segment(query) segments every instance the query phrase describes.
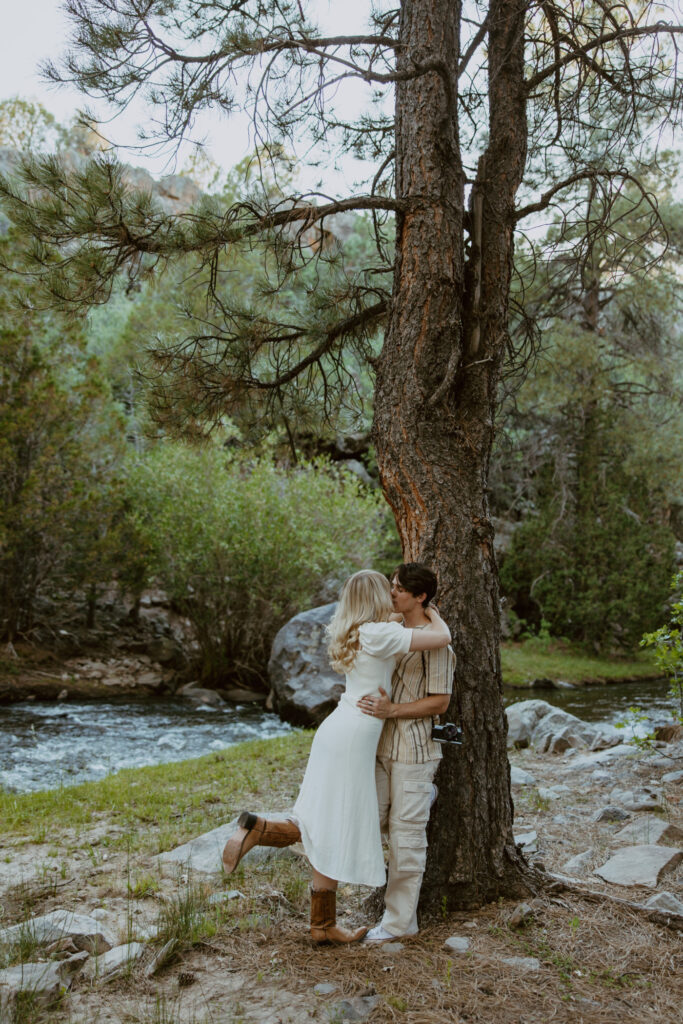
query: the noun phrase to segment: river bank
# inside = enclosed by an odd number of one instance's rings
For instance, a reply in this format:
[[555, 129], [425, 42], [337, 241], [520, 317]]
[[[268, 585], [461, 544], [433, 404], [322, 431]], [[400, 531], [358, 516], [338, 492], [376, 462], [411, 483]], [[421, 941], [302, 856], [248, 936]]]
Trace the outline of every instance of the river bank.
[[[3, 927], [62, 908], [93, 917], [113, 943], [139, 942], [129, 968], [106, 981], [76, 962], [69, 997], [50, 1011], [50, 1024], [195, 1024], [199, 1021], [308, 1024], [337, 1020], [432, 1022], [615, 1022], [674, 1024], [681, 1001], [680, 940], [675, 933], [615, 903], [598, 904], [575, 893], [540, 895], [522, 928], [510, 922], [516, 904], [506, 900], [469, 914], [452, 914], [425, 924], [418, 936], [393, 948], [311, 949], [306, 936], [308, 868], [297, 856], [248, 857], [230, 879], [188, 864], [163, 862], [158, 855], [229, 821], [244, 805], [266, 810], [285, 810], [295, 799], [312, 733], [295, 731], [287, 736], [244, 744], [192, 761], [127, 771], [95, 783], [18, 796], [0, 795], [3, 836], [0, 858]], [[567, 873], [567, 862], [586, 888], [640, 903], [663, 889], [683, 899], [683, 866], [673, 867], [657, 885], [612, 885], [593, 873], [630, 842], [618, 834], [641, 819], [673, 829], [656, 845], [678, 849], [677, 830], [682, 828], [681, 783], [669, 776], [683, 765], [683, 744], [667, 744], [648, 755], [635, 748], [543, 756], [530, 748], [511, 751], [516, 837], [530, 860], [541, 861], [549, 871]], [[339, 901], [348, 920], [363, 921], [366, 889], [344, 886]], [[647, 812], [624, 809], [629, 794], [650, 793], [656, 798]], [[169, 962], [150, 975], [152, 959], [174, 937]], [[24, 945], [24, 960], [45, 961], [46, 948]], [[76, 956], [64, 940], [51, 957]], [[17, 950], [4, 948], [5, 963], [17, 961]], [[600, 811], [619, 805], [621, 820]]]

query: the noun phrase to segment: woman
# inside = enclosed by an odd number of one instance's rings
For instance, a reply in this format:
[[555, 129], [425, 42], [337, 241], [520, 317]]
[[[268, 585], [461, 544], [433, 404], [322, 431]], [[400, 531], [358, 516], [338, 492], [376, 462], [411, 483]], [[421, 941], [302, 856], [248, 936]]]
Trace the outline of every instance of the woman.
[[366, 928], [350, 932], [336, 925], [336, 891], [338, 881], [378, 886], [386, 881], [375, 784], [375, 754], [383, 721], [366, 715], [356, 706], [359, 699], [368, 695], [379, 696], [380, 687], [389, 694], [396, 655], [445, 646], [451, 641], [448, 628], [432, 607], [426, 609], [431, 625], [419, 630], [406, 629], [393, 618], [390, 588], [385, 576], [370, 570], [363, 570], [351, 576], [342, 589], [336, 612], [328, 628], [331, 666], [346, 675], [346, 689], [335, 711], [322, 723], [315, 736], [301, 789], [290, 819], [284, 822], [260, 819], [245, 811], [238, 821], [239, 829], [229, 839], [222, 857], [226, 871], [232, 871], [242, 857], [254, 844], [285, 846], [301, 840], [313, 870], [311, 897], [311, 935], [316, 942], [349, 943], [363, 938]]

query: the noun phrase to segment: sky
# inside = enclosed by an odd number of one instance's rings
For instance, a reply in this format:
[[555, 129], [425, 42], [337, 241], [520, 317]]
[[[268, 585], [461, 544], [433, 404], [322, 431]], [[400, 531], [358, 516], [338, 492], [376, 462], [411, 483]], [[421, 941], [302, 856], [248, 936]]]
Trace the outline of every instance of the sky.
[[[66, 47], [71, 25], [61, 9], [61, 0], [3, 0], [2, 31], [0, 35], [0, 101], [16, 96], [38, 100], [61, 122], [68, 122], [79, 107], [92, 106], [105, 113], [106, 107], [91, 100], [70, 87], [56, 87], [43, 81], [38, 70], [41, 60], [58, 58]], [[229, 119], [207, 117], [201, 122], [199, 134], [208, 139], [210, 156], [223, 168], [228, 169], [253, 150], [249, 121], [244, 115]], [[317, 9], [326, 26], [334, 31], [348, 31], [350, 24], [364, 25], [370, 0], [311, 0], [310, 6]], [[182, 168], [189, 156], [189, 150], [183, 150], [175, 162], [170, 156], [148, 156], [139, 152], [121, 152], [121, 158], [134, 165], [144, 167], [157, 177]], [[118, 145], [135, 144], [136, 124], [145, 118], [145, 108], [138, 106], [109, 126], [103, 133]], [[342, 192], [363, 172], [357, 162], [349, 158], [342, 161], [341, 167], [326, 173], [326, 186]], [[313, 188], [318, 172], [312, 172], [307, 186]], [[358, 95], [349, 101], [356, 106], [361, 101]]]

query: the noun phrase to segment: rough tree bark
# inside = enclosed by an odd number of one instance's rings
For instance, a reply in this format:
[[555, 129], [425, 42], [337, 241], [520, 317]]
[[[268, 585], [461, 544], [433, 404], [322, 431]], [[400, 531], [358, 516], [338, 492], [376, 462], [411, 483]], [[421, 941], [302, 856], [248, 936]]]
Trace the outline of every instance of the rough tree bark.
[[[429, 857], [421, 901], [423, 909], [470, 907], [498, 897], [528, 891], [529, 872], [514, 845], [499, 652], [500, 633], [498, 578], [486, 495], [498, 376], [506, 340], [508, 287], [512, 266], [515, 195], [521, 180], [526, 154], [526, 124], [523, 76], [524, 0], [491, 0], [489, 34], [489, 146], [480, 161], [468, 219], [464, 205], [464, 178], [458, 137], [457, 94], [461, 5], [450, 0], [404, 0], [401, 6], [399, 69], [428, 59], [438, 61], [440, 72], [399, 83], [396, 92], [396, 153], [397, 197], [409, 200], [409, 212], [398, 217], [392, 316], [378, 367], [374, 434], [383, 489], [397, 519], [405, 558], [436, 566], [440, 579], [440, 605], [452, 628], [457, 659], [456, 689], [448, 715], [464, 727], [465, 746], [448, 750], [439, 773], [440, 796], [430, 833]], [[465, 227], [472, 238], [467, 254], [465, 247]]]

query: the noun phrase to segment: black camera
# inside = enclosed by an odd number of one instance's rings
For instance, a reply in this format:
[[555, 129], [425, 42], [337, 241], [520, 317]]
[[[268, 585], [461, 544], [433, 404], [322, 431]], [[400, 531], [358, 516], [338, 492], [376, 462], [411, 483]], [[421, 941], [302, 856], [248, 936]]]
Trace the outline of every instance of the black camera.
[[462, 745], [463, 741], [463, 733], [461, 727], [453, 723], [448, 723], [441, 725], [432, 725], [431, 739], [439, 743], [453, 745]]

